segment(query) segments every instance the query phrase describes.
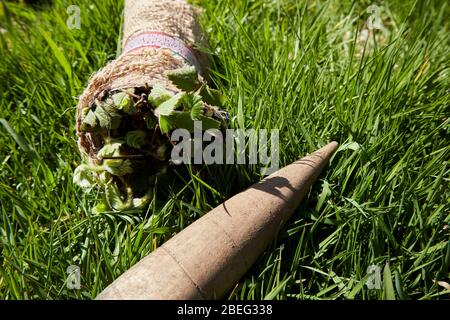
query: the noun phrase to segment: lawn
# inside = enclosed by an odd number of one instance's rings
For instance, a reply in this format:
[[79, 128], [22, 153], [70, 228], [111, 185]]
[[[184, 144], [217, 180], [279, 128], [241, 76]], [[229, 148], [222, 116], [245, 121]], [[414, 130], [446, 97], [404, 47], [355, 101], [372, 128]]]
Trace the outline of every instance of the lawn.
[[[317, 1], [209, 0], [196, 2], [203, 8], [202, 24], [208, 36], [214, 60], [212, 83], [224, 93], [232, 128], [280, 129], [280, 165], [285, 165], [334, 140], [340, 142], [340, 148], [305, 200], [268, 248], [229, 295], [228, 299], [450, 299], [450, 73], [450, 8], [447, 1]], [[99, 191], [85, 193], [72, 182], [72, 173], [81, 160], [76, 143], [75, 124], [75, 105], [91, 75], [119, 53], [123, 1], [54, 0], [27, 2], [1, 1], [0, 9], [0, 299], [91, 299], [127, 269], [210, 209], [262, 178], [259, 167], [254, 165], [209, 166], [182, 176], [171, 176], [145, 211], [133, 214], [94, 213], [92, 209], [101, 195]], [[81, 272], [81, 289], [67, 288], [67, 267], [78, 266]], [[80, 29], [67, 28], [70, 4], [80, 7]], [[381, 275], [374, 288], [365, 284], [371, 277], [370, 269]]]

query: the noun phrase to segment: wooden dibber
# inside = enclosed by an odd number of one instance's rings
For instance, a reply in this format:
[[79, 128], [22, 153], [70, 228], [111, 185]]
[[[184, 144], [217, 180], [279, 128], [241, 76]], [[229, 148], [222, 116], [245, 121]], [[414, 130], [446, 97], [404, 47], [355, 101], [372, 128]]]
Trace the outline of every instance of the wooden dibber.
[[281, 169], [226, 201], [193, 223], [127, 271], [98, 295], [96, 299], [209, 299], [222, 298], [239, 280], [273, 239], [279, 229], [288, 219], [298, 206], [337, 148], [338, 143], [332, 142], [312, 154]]

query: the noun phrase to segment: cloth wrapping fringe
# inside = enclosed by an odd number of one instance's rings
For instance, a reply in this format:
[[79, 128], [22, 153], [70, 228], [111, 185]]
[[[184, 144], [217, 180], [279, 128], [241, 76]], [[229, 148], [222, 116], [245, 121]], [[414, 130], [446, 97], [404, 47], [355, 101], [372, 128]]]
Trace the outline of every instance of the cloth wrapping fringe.
[[[182, 0], [125, 0], [123, 40], [122, 45], [123, 52], [117, 59], [110, 62], [102, 69], [92, 76], [87, 87], [81, 95], [77, 108], [76, 126], [80, 151], [90, 159], [94, 157], [97, 150], [91, 134], [81, 130], [82, 110], [92, 105], [96, 99], [100, 99], [110, 91], [127, 88], [161, 85], [174, 92], [180, 92], [165, 76], [166, 71], [180, 68], [190, 64], [199, 64], [204, 71], [207, 65], [208, 57], [192, 49], [194, 45], [200, 47], [205, 46], [207, 42], [197, 21], [198, 10]], [[194, 61], [189, 61], [184, 57], [173, 50], [166, 47], [151, 46], [133, 47], [129, 48], [126, 46], [136, 38], [148, 43], [156, 35], [160, 35], [171, 41], [175, 46], [184, 43], [185, 49], [191, 52]]]

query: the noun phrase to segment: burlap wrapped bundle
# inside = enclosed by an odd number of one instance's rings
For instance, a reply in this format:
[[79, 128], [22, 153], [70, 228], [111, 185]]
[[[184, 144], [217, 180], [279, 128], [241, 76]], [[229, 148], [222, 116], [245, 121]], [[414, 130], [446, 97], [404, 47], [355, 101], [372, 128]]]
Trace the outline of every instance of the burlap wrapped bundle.
[[[194, 49], [197, 47], [204, 47], [207, 43], [198, 22], [198, 10], [183, 0], [125, 0], [123, 37], [122, 44], [122, 53], [117, 59], [110, 62], [102, 69], [93, 75], [81, 96], [77, 107], [76, 126], [80, 151], [90, 158], [94, 159], [99, 147], [90, 133], [81, 131], [82, 110], [92, 105], [96, 99], [101, 98], [110, 91], [126, 88], [161, 85], [174, 92], [180, 92], [167, 78], [165, 74], [166, 71], [180, 68], [188, 64], [195, 64], [200, 75], [204, 73], [207, 66], [208, 56]], [[186, 49], [190, 51], [190, 55], [182, 56], [168, 48], [153, 46], [140, 46], [139, 43], [133, 45], [134, 40], [150, 35], [150, 38], [160, 34], [172, 38], [172, 45], [180, 46], [183, 42]]]
[[[153, 197], [153, 186], [157, 176], [166, 172], [170, 163], [171, 148], [174, 144], [169, 137], [171, 130], [187, 127], [191, 128], [194, 121], [202, 121], [204, 130], [224, 126], [225, 121], [218, 107], [221, 103], [220, 93], [216, 90], [209, 88], [204, 79], [209, 57], [194, 48], [205, 48], [207, 43], [198, 23], [198, 11], [183, 0], [125, 0], [123, 40], [121, 55], [92, 76], [78, 103], [76, 121], [79, 148], [84, 161], [74, 172], [74, 182], [80, 186], [89, 190], [94, 185], [102, 186], [104, 202], [96, 207], [100, 213], [111, 210], [116, 211], [141, 210]], [[166, 74], [171, 71], [171, 77]]]

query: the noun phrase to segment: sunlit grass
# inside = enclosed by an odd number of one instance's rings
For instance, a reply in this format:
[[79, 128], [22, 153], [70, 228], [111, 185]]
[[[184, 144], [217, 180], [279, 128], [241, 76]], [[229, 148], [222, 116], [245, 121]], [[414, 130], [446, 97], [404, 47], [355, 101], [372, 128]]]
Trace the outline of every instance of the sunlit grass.
[[[424, 299], [449, 298], [449, 293], [437, 281], [450, 282], [450, 213], [449, 170], [450, 146], [449, 8], [445, 1], [400, 1], [378, 2], [383, 30], [370, 33], [367, 24], [371, 2], [332, 1], [325, 5], [318, 1], [230, 1], [198, 1], [204, 9], [203, 22], [214, 56], [212, 81], [225, 94], [232, 127], [280, 129], [280, 165], [284, 165], [334, 140], [340, 141], [340, 148], [306, 200], [264, 254], [230, 294], [230, 299], [328, 299], [332, 298], [381, 299]], [[159, 196], [142, 215], [91, 214], [98, 193], [85, 194], [72, 183], [72, 171], [80, 162], [74, 130], [76, 97], [80, 95], [90, 76], [117, 54], [122, 6], [115, 1], [72, 1], [54, 0], [31, 6], [9, 1], [0, 4], [0, 260], [0, 299], [45, 299], [92, 298], [128, 268], [211, 208], [261, 178], [259, 166], [210, 166], [197, 173], [180, 172], [175, 182], [160, 182]], [[81, 267], [81, 290], [70, 290], [66, 288], [67, 269], [71, 264]], [[369, 265], [380, 266], [382, 282], [380, 290], [369, 290], [365, 284]], [[66, 27], [67, 9], [73, 3], [81, 8], [81, 30]]]

